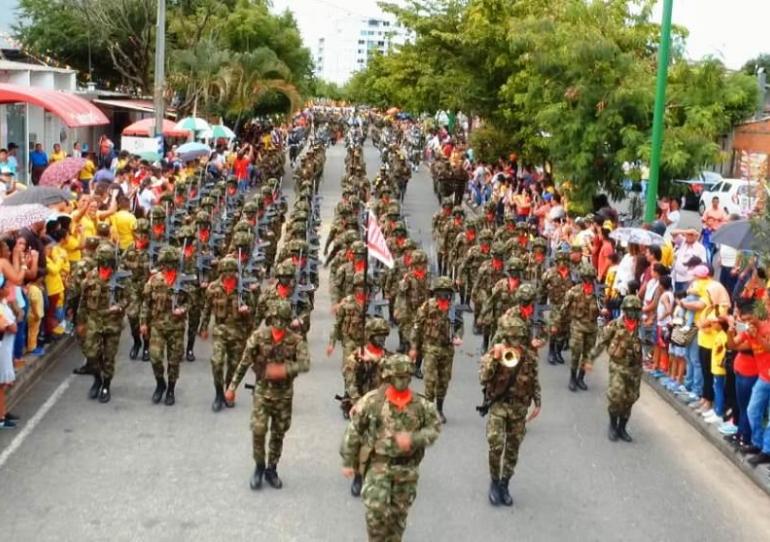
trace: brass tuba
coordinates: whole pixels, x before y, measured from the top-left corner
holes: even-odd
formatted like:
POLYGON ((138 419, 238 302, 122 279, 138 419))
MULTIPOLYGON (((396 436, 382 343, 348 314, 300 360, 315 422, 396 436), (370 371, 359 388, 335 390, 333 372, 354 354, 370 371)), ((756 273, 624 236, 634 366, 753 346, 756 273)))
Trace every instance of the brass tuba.
POLYGON ((505 367, 511 369, 515 368, 519 364, 520 360, 520 353, 518 349, 514 347, 505 347, 502 352, 500 363, 505 367))

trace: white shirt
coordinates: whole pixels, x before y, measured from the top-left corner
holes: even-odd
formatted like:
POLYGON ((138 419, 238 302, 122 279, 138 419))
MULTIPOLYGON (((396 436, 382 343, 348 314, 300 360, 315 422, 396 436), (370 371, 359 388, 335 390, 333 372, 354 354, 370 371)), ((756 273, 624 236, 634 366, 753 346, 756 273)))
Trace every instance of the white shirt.
POLYGON ((719 255, 720 263, 721 267, 731 268, 735 266, 737 258, 738 252, 737 250, 731 247, 721 244, 719 250, 719 255))
POLYGON ((154 192, 148 187, 139 193, 138 201, 142 208, 149 211, 155 203, 156 198, 154 192))
POLYGON ((668 220, 671 222, 667 227, 665 234, 667 238, 671 238, 671 231, 678 228, 678 225, 680 221, 681 215, 679 210, 675 210, 673 211, 669 211, 667 215, 668 220))
POLYGON ((707 256, 705 248, 700 242, 696 241, 691 246, 684 242, 676 249, 676 253, 674 266, 673 277, 674 282, 691 282, 693 279, 692 270, 686 267, 685 263, 689 261, 693 256, 698 256, 704 264, 707 260, 707 256))
POLYGON ((613 289, 614 289, 624 296, 628 293, 628 283, 635 278, 634 277, 635 257, 627 253, 626 253, 621 260, 619 264, 613 285, 613 289))

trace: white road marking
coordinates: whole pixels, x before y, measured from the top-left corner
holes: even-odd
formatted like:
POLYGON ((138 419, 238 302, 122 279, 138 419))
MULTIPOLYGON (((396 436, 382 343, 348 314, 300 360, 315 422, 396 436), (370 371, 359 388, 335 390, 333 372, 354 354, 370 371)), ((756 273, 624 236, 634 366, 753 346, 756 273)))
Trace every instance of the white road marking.
POLYGON ((50 410, 67 390, 76 376, 72 373, 68 378, 63 381, 32 417, 26 422, 21 430, 4 451, 0 455, 0 469, 2 469, 7 461, 13 454, 23 443, 50 410))

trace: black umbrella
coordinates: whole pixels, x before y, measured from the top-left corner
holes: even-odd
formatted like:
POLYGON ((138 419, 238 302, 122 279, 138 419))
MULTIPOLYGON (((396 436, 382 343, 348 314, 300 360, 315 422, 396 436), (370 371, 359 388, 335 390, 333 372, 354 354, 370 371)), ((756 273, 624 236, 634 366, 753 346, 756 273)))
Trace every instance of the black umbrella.
POLYGON ((72 195, 69 191, 54 187, 46 186, 33 186, 24 190, 20 190, 3 200, 1 206, 13 206, 27 204, 38 204, 46 206, 52 205, 63 202, 67 202, 72 199, 72 195))
POLYGON ((752 228, 751 222, 747 220, 738 220, 724 224, 712 234, 711 240, 714 245, 725 245, 733 248, 737 250, 752 250, 754 247, 755 236, 752 228))

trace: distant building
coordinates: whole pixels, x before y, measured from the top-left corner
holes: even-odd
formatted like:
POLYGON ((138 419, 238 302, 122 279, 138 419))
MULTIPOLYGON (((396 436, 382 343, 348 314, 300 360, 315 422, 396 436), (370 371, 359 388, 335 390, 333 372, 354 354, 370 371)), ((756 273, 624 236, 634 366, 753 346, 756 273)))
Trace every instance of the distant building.
POLYGON ((381 13, 371 17, 343 17, 333 20, 326 34, 318 38, 317 42, 311 47, 315 66, 314 72, 316 77, 339 84, 345 84, 355 72, 365 68, 369 60, 376 54, 385 54, 392 47, 404 44, 410 37, 410 32, 402 26, 393 15, 381 13))

